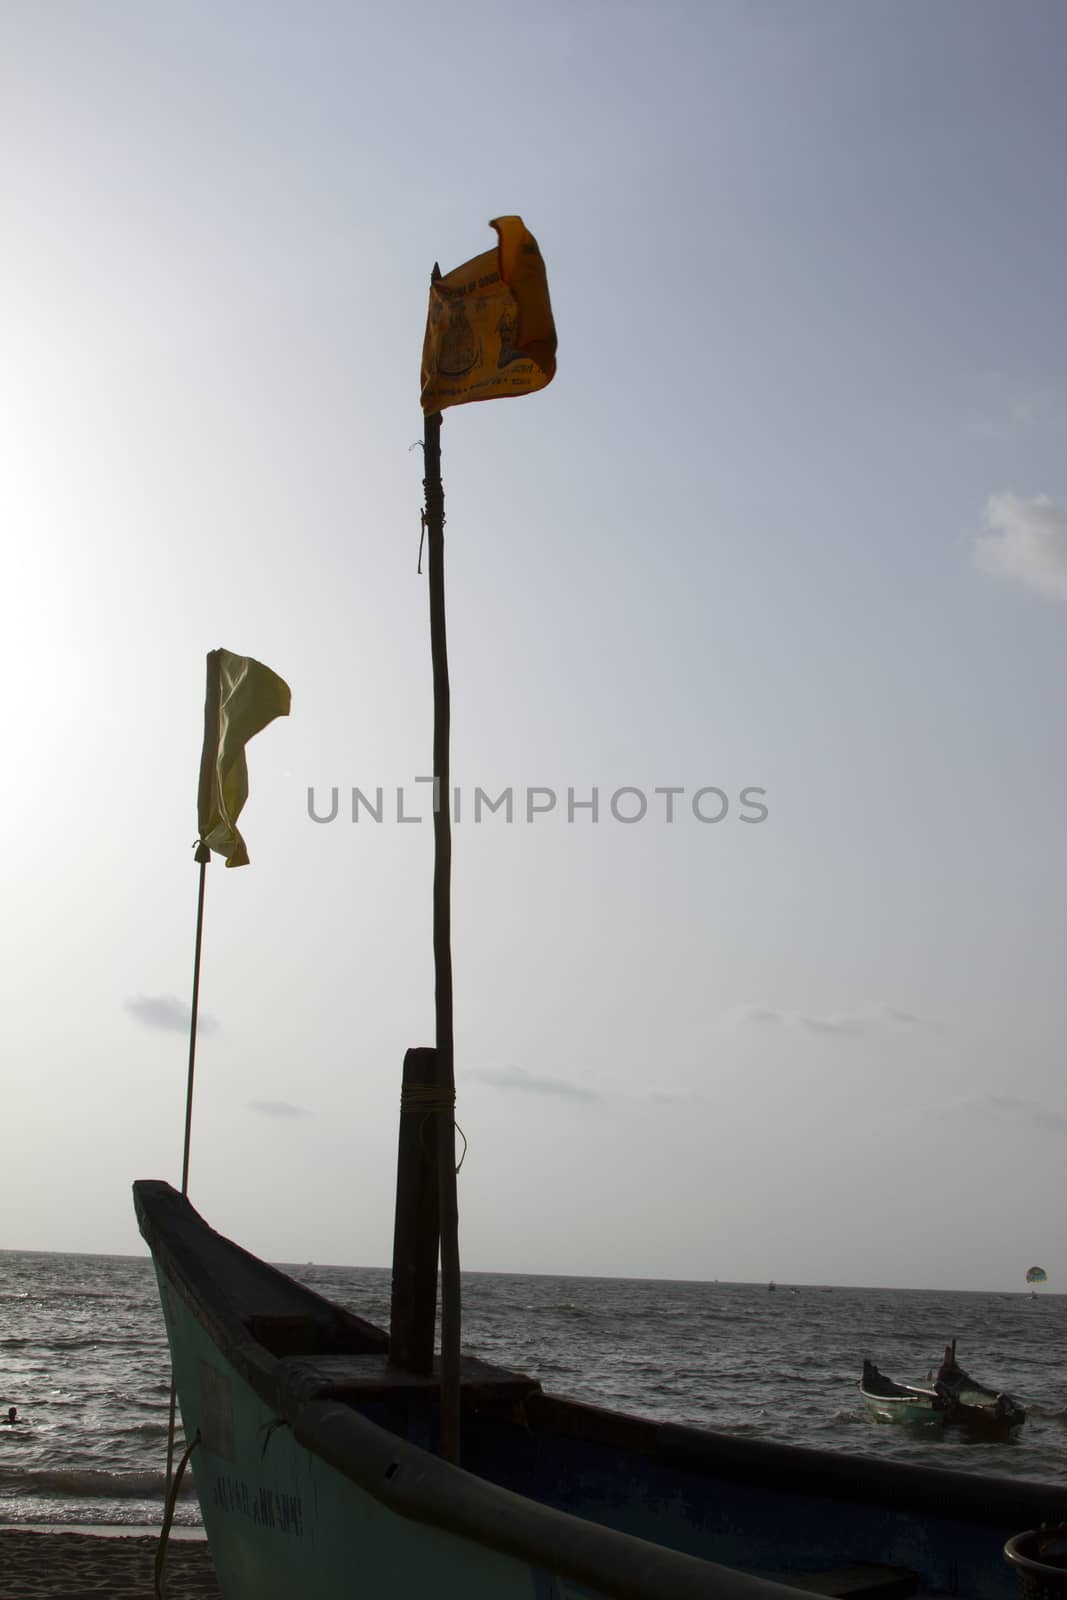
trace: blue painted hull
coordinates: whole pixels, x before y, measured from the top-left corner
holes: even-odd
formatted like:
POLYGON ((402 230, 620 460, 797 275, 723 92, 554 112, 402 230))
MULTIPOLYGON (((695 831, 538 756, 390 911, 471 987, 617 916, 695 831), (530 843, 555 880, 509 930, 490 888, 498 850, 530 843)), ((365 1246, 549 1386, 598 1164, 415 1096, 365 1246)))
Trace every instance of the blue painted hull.
POLYGON ((218 1237, 166 1184, 136 1185, 138 1216, 155 1260, 187 1440, 196 1440, 192 1468, 224 1600, 335 1600, 339 1595, 519 1600, 796 1600, 795 1582, 828 1594, 814 1576, 858 1562, 906 1569, 922 1592, 1012 1600, 1016 1582, 1001 1553, 1008 1537, 1060 1514, 1063 1490, 764 1443, 631 1418, 549 1396, 520 1374, 465 1364, 461 1468, 438 1458, 436 1387, 387 1366, 387 1337, 218 1237))

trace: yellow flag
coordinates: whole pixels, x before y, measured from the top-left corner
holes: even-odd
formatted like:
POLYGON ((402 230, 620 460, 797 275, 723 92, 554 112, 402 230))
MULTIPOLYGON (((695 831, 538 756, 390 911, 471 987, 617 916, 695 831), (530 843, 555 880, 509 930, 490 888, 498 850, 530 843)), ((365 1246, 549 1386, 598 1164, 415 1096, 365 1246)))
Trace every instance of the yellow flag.
POLYGON ((490 224, 499 234, 499 246, 432 282, 422 362, 422 407, 425 415, 467 402, 532 393, 545 387, 555 374, 557 344, 544 263, 535 239, 516 215, 496 219, 490 224))
POLYGON ((250 863, 246 847, 235 823, 249 795, 245 745, 277 716, 290 714, 291 693, 287 684, 267 667, 255 660, 220 649, 208 653, 204 735, 198 802, 200 843, 195 859, 206 863, 212 850, 225 856, 227 868, 250 863))

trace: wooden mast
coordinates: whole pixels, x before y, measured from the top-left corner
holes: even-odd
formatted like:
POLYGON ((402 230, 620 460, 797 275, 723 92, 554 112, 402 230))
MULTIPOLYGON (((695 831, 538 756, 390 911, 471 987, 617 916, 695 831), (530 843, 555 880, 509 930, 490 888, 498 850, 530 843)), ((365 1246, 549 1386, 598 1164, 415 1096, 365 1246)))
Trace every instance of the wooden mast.
MULTIPOLYGON (((441 1280, 441 1453, 447 1460, 459 1460, 461 1312, 454 1109, 455 1100, 451 934, 450 715, 444 583, 444 500, 441 476, 440 411, 424 417, 425 500, 434 703, 433 765, 434 833, 433 935, 437 1069, 441 1098, 436 1108, 441 1280)), ((434 279, 441 275, 435 264, 434 279)))

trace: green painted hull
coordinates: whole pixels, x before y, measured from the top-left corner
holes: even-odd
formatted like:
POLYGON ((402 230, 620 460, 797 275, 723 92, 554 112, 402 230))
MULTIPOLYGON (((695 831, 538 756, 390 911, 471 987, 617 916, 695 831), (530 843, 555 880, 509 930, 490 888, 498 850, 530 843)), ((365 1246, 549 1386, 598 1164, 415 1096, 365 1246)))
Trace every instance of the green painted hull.
POLYGON ((295 1441, 292 1432, 224 1359, 176 1293, 160 1278, 185 1436, 202 1440, 190 1462, 223 1600, 240 1600, 253 1594, 261 1600, 336 1600, 343 1595, 466 1595, 472 1600, 508 1600, 535 1594, 529 1566, 429 1526, 400 1518, 295 1441))
POLYGON ((869 1415, 878 1422, 938 1426, 944 1425, 945 1411, 918 1397, 904 1397, 880 1396, 861 1391, 865 1407, 869 1415))
POLYGON ((225 1360, 171 1285, 159 1278, 186 1439, 201 1438, 190 1462, 223 1600, 337 1600, 343 1596, 462 1596, 464 1600, 599 1599, 599 1592, 535 1570, 527 1563, 435 1527, 399 1516, 297 1441, 292 1431, 225 1360))

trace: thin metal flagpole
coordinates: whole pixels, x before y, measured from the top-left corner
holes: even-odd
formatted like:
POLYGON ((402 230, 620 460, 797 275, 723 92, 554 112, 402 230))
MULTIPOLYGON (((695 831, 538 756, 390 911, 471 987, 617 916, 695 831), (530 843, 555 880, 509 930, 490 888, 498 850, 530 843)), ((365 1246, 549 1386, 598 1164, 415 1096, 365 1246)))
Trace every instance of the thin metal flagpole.
MULTIPOLYGON (((190 1028, 181 1194, 187 1198, 190 1155, 194 1076, 206 878, 206 870, 210 857, 210 849, 201 840, 195 858, 199 864, 199 875, 190 1028)), ((169 1498, 173 1477, 176 1411, 176 1384, 172 1367, 172 1376, 170 1393, 166 1472, 166 1493, 169 1498)))
POLYGON ((441 1455, 452 1462, 459 1460, 460 1422, 461 1309, 454 1109, 455 1094, 451 936, 451 832, 449 808, 450 782, 450 691, 448 670, 444 584, 444 507, 440 447, 441 413, 424 417, 425 499, 434 701, 434 835, 433 940, 435 983, 436 1048, 440 1064, 442 1104, 437 1114, 437 1131, 441 1283, 441 1455))
MULTIPOLYGON (((181 1193, 187 1199, 190 1158, 193 1098, 206 880, 206 870, 212 853, 202 836, 198 842, 194 858, 199 866, 199 874, 191 1005, 181 1193)), ((212 769, 212 752, 217 750, 219 709, 221 692, 218 652, 210 652, 207 659, 207 678, 205 702, 205 735, 201 761, 198 801, 201 818, 205 814, 204 795, 210 792, 212 769)), ((172 1364, 166 1466, 166 1495, 169 1500, 173 1477, 176 1412, 176 1382, 172 1364)))
POLYGON ((197 1035, 206 874, 212 852, 204 837, 218 758, 221 696, 221 651, 213 650, 207 654, 204 714, 204 734, 198 788, 198 816, 200 820, 200 833, 194 857, 199 866, 199 877, 191 1005, 181 1194, 187 1198, 190 1157, 194 1078, 197 1035))
POLYGON ((188 1186, 196 1047, 206 876, 206 871, 210 856, 210 849, 201 841, 195 858, 199 864, 199 877, 190 1022, 189 1046, 181 1192, 184 1198, 188 1196, 188 1186))

